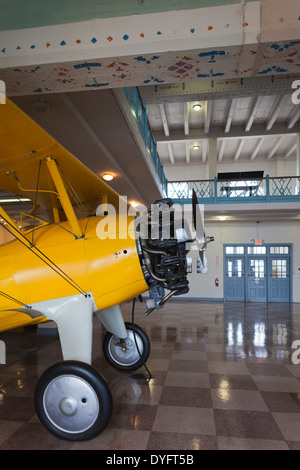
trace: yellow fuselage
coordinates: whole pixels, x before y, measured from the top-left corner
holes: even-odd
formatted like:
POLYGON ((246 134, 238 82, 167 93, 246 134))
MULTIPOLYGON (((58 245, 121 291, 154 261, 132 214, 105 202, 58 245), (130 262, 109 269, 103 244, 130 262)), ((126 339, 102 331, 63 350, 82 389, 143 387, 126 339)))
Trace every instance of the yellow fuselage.
MULTIPOLYGON (((104 217, 89 217, 78 221, 85 236, 78 239, 72 234, 69 222, 63 222, 59 224, 49 224, 38 227, 34 230, 33 241, 34 245, 44 254, 83 290, 88 293, 92 293, 97 309, 102 310, 130 299, 146 291, 148 287, 145 281, 138 256, 135 238, 126 230, 121 233, 118 229, 118 216, 116 225, 117 229, 114 233, 107 232, 107 239, 99 239, 97 235, 97 225, 104 217)), ((39 302, 71 296, 79 293, 73 286, 55 272, 18 240, 14 240, 0 247, 0 291, 28 305, 39 302)), ((0 310, 20 308, 18 304, 0 295, 0 310)), ((24 233, 28 240, 32 241, 32 230, 24 233)), ((128 223, 133 221, 129 218, 128 223)))

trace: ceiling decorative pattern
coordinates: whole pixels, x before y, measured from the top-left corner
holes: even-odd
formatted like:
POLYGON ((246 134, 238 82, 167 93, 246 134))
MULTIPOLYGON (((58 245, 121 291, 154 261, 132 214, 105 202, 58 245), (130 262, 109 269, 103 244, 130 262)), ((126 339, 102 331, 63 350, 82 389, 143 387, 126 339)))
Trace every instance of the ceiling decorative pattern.
POLYGON ((283 16, 274 30, 264 29, 264 20, 261 16, 261 1, 186 10, 113 18, 102 18, 74 23, 0 32, 0 79, 6 83, 7 95, 21 95, 91 90, 102 88, 113 88, 204 80, 227 79, 297 73, 300 71, 300 39, 288 33, 300 25, 299 18, 281 12, 279 0, 273 0, 275 14, 283 16))
POLYGON ((45 64, 0 69, 0 79, 5 82, 8 96, 21 95, 75 91, 104 88, 116 88, 130 86, 152 85, 166 83, 180 83, 188 81, 224 79, 232 79, 236 77, 269 76, 280 74, 294 74, 300 72, 300 41, 274 43, 263 46, 265 53, 258 60, 259 45, 244 46, 241 54, 237 45, 217 50, 189 50, 182 53, 174 52, 126 56, 121 58, 113 57, 96 60, 82 60, 65 63, 45 64), (278 48, 274 49, 275 44, 278 48))

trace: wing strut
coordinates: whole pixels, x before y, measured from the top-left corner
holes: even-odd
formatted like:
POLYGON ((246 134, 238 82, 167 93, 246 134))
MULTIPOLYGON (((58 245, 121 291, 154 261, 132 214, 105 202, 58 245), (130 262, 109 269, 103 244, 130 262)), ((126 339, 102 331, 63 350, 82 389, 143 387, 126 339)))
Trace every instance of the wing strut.
POLYGON ((78 238, 82 238, 83 234, 79 224, 75 213, 64 184, 59 171, 56 161, 51 157, 46 157, 46 163, 53 181, 56 187, 57 191, 59 195, 60 201, 66 215, 66 216, 70 223, 73 231, 77 239, 78 238))

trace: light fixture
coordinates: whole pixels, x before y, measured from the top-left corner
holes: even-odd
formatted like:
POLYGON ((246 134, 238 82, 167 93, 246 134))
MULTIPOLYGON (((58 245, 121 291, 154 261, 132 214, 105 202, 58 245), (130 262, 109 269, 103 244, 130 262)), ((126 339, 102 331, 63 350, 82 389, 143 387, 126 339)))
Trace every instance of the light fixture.
POLYGON ((112 174, 108 173, 106 173, 102 175, 102 178, 106 181, 110 181, 114 179, 112 178, 114 178, 112 174))
POLYGON ((193 146, 193 150, 194 149, 196 150, 200 148, 198 144, 196 144, 193 146))
POLYGON ((226 220, 226 216, 219 216, 220 221, 225 221, 226 220))
POLYGON ((194 106, 193 104, 193 108, 195 111, 199 111, 201 109, 201 105, 199 104, 195 104, 194 106))
POLYGON ((41 113, 48 112, 50 108, 50 104, 49 103, 46 99, 42 98, 39 97, 39 98, 32 100, 31 104, 33 109, 37 112, 41 113))
POLYGON ((140 204, 139 203, 135 201, 130 201, 131 206, 136 207, 140 204))

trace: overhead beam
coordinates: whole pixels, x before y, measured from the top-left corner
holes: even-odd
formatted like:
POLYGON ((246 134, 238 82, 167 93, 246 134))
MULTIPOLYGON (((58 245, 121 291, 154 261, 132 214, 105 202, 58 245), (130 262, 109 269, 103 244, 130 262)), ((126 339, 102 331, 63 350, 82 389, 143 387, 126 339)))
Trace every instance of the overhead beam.
POLYGON ((287 129, 286 125, 276 122, 268 132, 263 124, 254 124, 249 132, 246 132, 244 127, 240 125, 231 126, 231 129, 229 133, 225 133, 221 126, 210 127, 208 134, 205 134, 204 129, 191 129, 188 136, 185 137, 181 129, 171 131, 169 136, 167 138, 163 131, 154 131, 153 133, 154 139, 158 142, 172 142, 201 140, 209 138, 233 139, 240 138, 264 137, 268 136, 295 135, 300 131, 300 126, 296 123, 293 128, 287 129))
POLYGON ((224 138, 221 142, 221 144, 218 155, 218 161, 221 162, 223 158, 225 147, 226 141, 224 138))
POLYGON ((299 78, 299 74, 279 74, 266 76, 237 78, 229 80, 225 79, 190 81, 173 84, 165 84, 144 86, 139 88, 142 99, 145 104, 158 103, 163 99, 167 102, 201 101, 228 98, 256 96, 267 93, 270 95, 291 95, 292 83, 299 78))
POLYGON ((287 128, 288 129, 292 129, 298 120, 300 116, 300 105, 297 105, 291 114, 291 115, 288 121, 287 128))
POLYGON ((186 162, 189 163, 190 163, 190 146, 189 142, 186 142, 186 162))
POLYGON ((162 122, 164 130, 165 136, 169 136, 169 128, 164 104, 159 104, 160 113, 161 113, 162 122))
POLYGON ((207 134, 208 134, 210 127, 212 115, 213 109, 213 101, 206 101, 205 106, 205 116, 204 133, 207 134))
POLYGON ((236 162, 239 158, 245 141, 244 139, 241 139, 239 143, 237 151, 235 155, 234 159, 236 162))
POLYGON ((290 157, 297 149, 297 143, 295 143, 290 149, 287 153, 284 158, 286 159, 290 157))
POLYGON ((280 136, 277 140, 275 145, 273 147, 270 153, 269 154, 268 153, 267 160, 270 160, 276 152, 279 147, 281 144, 284 138, 284 136, 280 136))
POLYGON ((203 139, 202 146, 202 161, 203 163, 206 162, 207 154, 208 143, 208 139, 204 140, 203 139))
POLYGON ((246 124, 245 131, 248 132, 250 131, 252 125, 258 111, 260 105, 263 98, 264 97, 260 96, 255 99, 255 102, 252 108, 250 115, 246 124))
POLYGON ((288 96, 291 96, 289 95, 284 95, 280 96, 280 95, 275 98, 275 101, 269 114, 267 121, 266 130, 268 131, 271 129, 275 122, 277 118, 281 108, 287 99, 288 96))
POLYGON ((256 157, 264 141, 264 139, 265 138, 261 137, 258 142, 250 158, 250 160, 254 160, 256 157))
POLYGON ((225 133, 227 133, 229 132, 233 117, 237 101, 237 98, 233 98, 235 99, 232 99, 230 105, 227 117, 225 128, 225 133))
POLYGON ((183 114, 184 130, 184 134, 187 135, 189 134, 189 109, 187 101, 186 103, 183 103, 183 114))
POLYGON ((174 163, 174 156, 173 152, 172 145, 171 143, 168 143, 168 150, 170 161, 173 165, 174 163))

